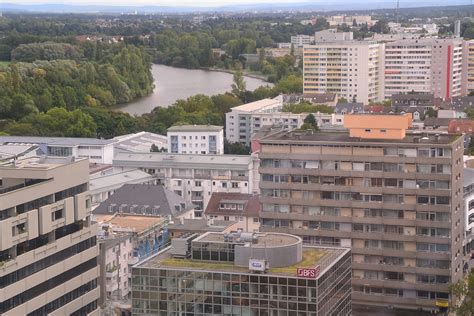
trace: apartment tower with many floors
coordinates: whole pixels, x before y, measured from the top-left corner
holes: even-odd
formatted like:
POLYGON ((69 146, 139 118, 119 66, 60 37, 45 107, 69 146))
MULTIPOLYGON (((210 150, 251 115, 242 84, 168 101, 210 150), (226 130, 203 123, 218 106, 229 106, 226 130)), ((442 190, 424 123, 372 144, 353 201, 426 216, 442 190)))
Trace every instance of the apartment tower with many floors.
POLYGON ((380 44, 374 41, 365 41, 347 40, 345 41, 323 42, 318 42, 314 45, 305 46, 303 52, 303 71, 304 75, 303 90, 304 94, 336 93, 339 97, 343 97, 350 101, 360 102, 367 104, 372 101, 380 101, 384 99, 383 86, 383 56, 384 44, 380 44))
POLYGON ((463 83, 463 40, 451 38, 445 39, 439 39, 429 38, 427 39, 406 39, 392 42, 385 44, 384 87, 385 93, 385 97, 388 98, 395 94, 414 92, 432 93, 437 98, 441 98, 446 99, 466 94, 466 89, 463 83))
POLYGON ((45 315, 98 315, 97 301, 99 297, 98 279, 99 271, 97 258, 98 248, 96 241, 97 226, 91 223, 90 202, 88 195, 89 167, 87 159, 75 159, 71 157, 33 157, 21 159, 0 161, 0 315, 45 315))
POLYGON ((296 131, 270 135, 260 140, 260 184, 262 209, 260 214, 261 230, 294 234, 301 236, 306 244, 352 247, 353 289, 353 303, 381 305, 415 309, 437 310, 437 306, 447 304, 449 297, 448 285, 462 278, 463 194, 462 164, 463 140, 462 135, 446 134, 439 135, 408 132, 411 122, 410 115, 362 115, 345 115, 344 123, 348 130, 344 132, 316 132, 296 131))

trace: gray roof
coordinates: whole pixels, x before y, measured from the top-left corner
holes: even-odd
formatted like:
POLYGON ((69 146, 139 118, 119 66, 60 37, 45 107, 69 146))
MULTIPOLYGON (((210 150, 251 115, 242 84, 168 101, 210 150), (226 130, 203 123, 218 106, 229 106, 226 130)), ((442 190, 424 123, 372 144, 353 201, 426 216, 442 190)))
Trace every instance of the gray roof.
POLYGON ((211 131, 214 132, 218 132, 223 130, 223 126, 209 125, 176 125, 167 129, 168 132, 207 132, 211 131))
POLYGON ((187 154, 151 153, 126 153, 120 152, 115 155, 113 162, 113 166, 142 167, 140 166, 157 167, 193 168, 197 169, 201 168, 210 169, 217 169, 222 168, 238 170, 247 169, 252 160, 251 155, 201 155, 187 154))
POLYGON ((464 172, 463 177, 463 185, 464 187, 468 187, 470 185, 474 184, 474 169, 472 168, 464 168, 463 171, 464 172))
POLYGON ((122 205, 126 205, 122 211, 124 213, 130 213, 130 207, 136 205, 135 213, 143 214, 141 210, 143 206, 149 206, 144 215, 150 215, 165 216, 170 215, 173 217, 179 216, 184 213, 194 208, 194 205, 188 202, 182 197, 171 191, 166 189, 161 185, 129 184, 125 184, 120 188, 110 197, 99 205, 93 212, 95 214, 109 214, 118 212, 118 208, 122 205), (112 212, 109 212, 109 206, 113 205, 117 208, 112 212), (157 213, 152 212, 152 208, 158 207, 157 213), (179 206, 181 210, 177 210, 176 206, 179 206), (180 207, 184 204, 184 208, 180 207))
POLYGON ((153 176, 143 171, 136 169, 122 172, 109 174, 104 175, 95 177, 91 177, 90 181, 89 190, 91 194, 107 191, 111 189, 117 188, 125 184, 132 183, 134 184, 147 182, 153 180, 153 176))
POLYGON ((449 118, 441 118, 429 117, 424 120, 424 125, 427 126, 447 126, 449 125, 449 121, 453 119, 449 118))
POLYGON ((360 113, 364 112, 364 107, 363 103, 338 103, 335 108, 336 114, 337 112, 339 114, 343 112, 348 113, 360 113))
POLYGON ((153 143, 160 148, 162 147, 167 148, 167 138, 166 136, 154 133, 142 131, 134 134, 130 134, 118 136, 114 138, 117 141, 114 148, 120 148, 121 150, 135 152, 150 152, 150 149, 153 143))
POLYGON ((235 221, 214 220, 210 226, 208 220, 195 218, 196 219, 184 219, 182 225, 180 221, 176 221, 172 224, 170 224, 166 227, 170 230, 186 231, 199 232, 206 232, 210 231, 217 232, 221 232, 230 226, 236 223, 235 221))
POLYGON ((11 143, 34 144, 41 144, 70 146, 83 145, 105 145, 117 142, 113 139, 107 139, 84 138, 62 137, 47 137, 25 136, 0 136, 0 143, 11 143))

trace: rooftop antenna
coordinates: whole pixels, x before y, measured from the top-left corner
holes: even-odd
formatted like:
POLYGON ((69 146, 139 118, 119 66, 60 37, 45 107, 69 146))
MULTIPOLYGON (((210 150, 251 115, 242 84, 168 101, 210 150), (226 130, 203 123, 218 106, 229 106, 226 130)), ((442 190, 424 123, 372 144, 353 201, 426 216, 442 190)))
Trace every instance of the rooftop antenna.
POLYGON ((397 0, 396 16, 396 22, 398 25, 399 21, 399 0, 397 0))

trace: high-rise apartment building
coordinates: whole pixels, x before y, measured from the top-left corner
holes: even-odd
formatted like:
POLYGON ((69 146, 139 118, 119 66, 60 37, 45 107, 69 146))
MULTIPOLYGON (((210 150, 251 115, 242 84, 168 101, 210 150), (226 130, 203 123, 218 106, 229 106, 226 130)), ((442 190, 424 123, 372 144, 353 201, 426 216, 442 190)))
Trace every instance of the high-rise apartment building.
POLYGON ((350 130, 345 132, 324 132, 312 133, 296 131, 270 135, 260 139, 260 150, 261 230, 294 234, 302 237, 305 243, 352 247, 353 297, 355 303, 388 305, 404 308, 435 310, 438 304, 446 304, 449 298, 448 285, 462 278, 463 196, 462 162, 463 152, 463 139, 462 135, 448 134, 438 135, 406 132, 411 123, 408 115, 345 115, 344 124, 350 130))
POLYGON ((395 94, 413 92, 433 93, 436 98, 449 98, 464 95, 466 90, 462 83, 463 81, 463 41, 460 39, 440 39, 428 38, 426 39, 409 39, 396 41, 385 44, 385 61, 384 70, 385 74, 384 83, 385 97, 388 98, 395 94))
POLYGON ((90 201, 88 196, 89 164, 87 159, 76 160, 72 157, 35 157, 15 160, 3 160, 0 164, 0 315, 98 315, 98 307, 99 289, 97 280, 99 275, 98 258, 98 247, 96 243, 97 225, 91 224, 90 201))
POLYGON ((303 50, 303 70, 304 76, 303 91, 305 94, 324 93, 336 93, 339 97, 343 97, 351 101, 353 100, 367 104, 372 101, 380 101, 384 99, 383 84, 383 56, 384 44, 380 44, 374 41, 349 41, 319 42, 314 45, 305 46, 303 50))
POLYGON ((467 90, 466 93, 474 92, 474 39, 469 41, 464 41, 463 60, 464 58, 463 79, 463 86, 465 86, 467 90))

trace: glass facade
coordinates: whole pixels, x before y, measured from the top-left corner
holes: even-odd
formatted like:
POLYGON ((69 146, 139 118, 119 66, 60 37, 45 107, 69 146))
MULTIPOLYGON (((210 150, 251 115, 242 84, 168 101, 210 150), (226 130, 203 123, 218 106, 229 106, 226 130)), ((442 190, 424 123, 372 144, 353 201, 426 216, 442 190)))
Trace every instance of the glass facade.
POLYGON ((132 271, 132 311, 133 315, 254 315, 351 315, 351 258, 350 251, 346 253, 317 279, 308 279, 285 275, 241 273, 218 271, 205 271, 182 268, 168 268, 161 266, 156 267, 142 266, 134 267, 132 271))

